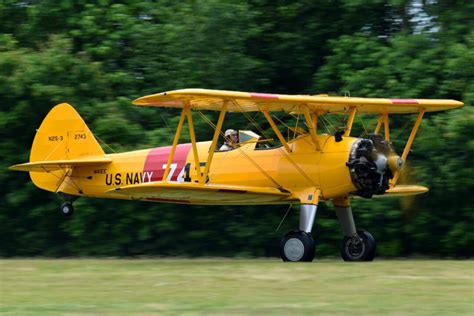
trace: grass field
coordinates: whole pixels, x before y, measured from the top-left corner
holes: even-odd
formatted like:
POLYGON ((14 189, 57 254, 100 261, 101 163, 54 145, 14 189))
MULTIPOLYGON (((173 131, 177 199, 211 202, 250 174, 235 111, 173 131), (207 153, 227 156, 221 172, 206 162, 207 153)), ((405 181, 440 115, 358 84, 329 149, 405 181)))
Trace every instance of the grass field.
POLYGON ((107 259, 31 260, 0 260, 1 314, 8 315, 195 315, 203 314, 208 315, 248 314, 253 315, 440 315, 474 315, 474 261, 428 260, 380 260, 369 263, 346 263, 339 260, 319 260, 312 263, 298 264, 284 263, 278 260, 186 259, 151 259, 129 260, 107 259))

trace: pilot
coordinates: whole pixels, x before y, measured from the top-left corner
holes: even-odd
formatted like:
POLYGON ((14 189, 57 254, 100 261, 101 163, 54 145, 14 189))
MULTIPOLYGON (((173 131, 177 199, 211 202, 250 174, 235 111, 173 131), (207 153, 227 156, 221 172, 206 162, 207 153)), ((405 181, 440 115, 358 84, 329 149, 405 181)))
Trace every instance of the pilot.
POLYGON ((227 129, 229 130, 226 130, 224 135, 226 140, 226 142, 221 146, 219 150, 222 151, 228 151, 233 149, 237 147, 236 146, 238 142, 238 132, 232 129, 227 129))

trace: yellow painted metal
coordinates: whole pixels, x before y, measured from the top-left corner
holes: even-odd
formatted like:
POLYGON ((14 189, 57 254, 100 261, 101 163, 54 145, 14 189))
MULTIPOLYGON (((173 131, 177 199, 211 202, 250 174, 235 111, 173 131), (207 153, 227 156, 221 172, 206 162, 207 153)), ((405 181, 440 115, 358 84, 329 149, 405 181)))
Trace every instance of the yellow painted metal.
POLYGON ((390 141, 390 135, 389 126, 389 122, 388 113, 384 113, 383 116, 384 122, 384 126, 385 140, 390 141))
POLYGON ((313 122, 314 129, 316 134, 317 134, 317 130, 318 118, 318 114, 317 112, 313 112, 312 118, 313 122))
POLYGON ((203 182, 201 180, 201 169, 198 152, 196 144, 196 141, 194 128, 191 110, 190 111, 190 107, 186 107, 185 109, 188 122, 189 131, 190 135, 190 138, 192 146, 194 158, 195 168, 197 172, 197 177, 199 182, 203 182))
POLYGON ((186 109, 184 108, 181 113, 181 114, 178 125, 175 135, 170 153, 168 159, 164 174, 163 175, 162 181, 166 181, 169 174, 170 169, 174 156, 176 149, 180 136, 185 116, 185 113, 186 109))
POLYGON ((308 128, 310 132, 311 137, 315 146, 316 150, 321 150, 321 147, 317 138, 317 135, 314 127, 314 123, 312 120, 312 118, 308 108, 306 106, 304 109, 304 114, 308 128))
POLYGON ((217 196, 222 204, 241 204, 282 203, 286 203, 290 197, 290 192, 283 192, 273 187, 253 186, 243 185, 245 186, 220 184, 210 184, 202 185, 198 183, 181 183, 159 182, 151 182, 125 186, 113 189, 107 192, 114 194, 118 194, 143 198, 161 199, 172 200, 178 203, 188 203, 191 201, 195 204, 214 204, 217 196))
POLYGON ((357 108, 356 107, 352 107, 348 118, 347 121, 346 125, 346 129, 344 133, 344 136, 350 136, 350 134, 355 117, 357 110, 357 108))
POLYGON ((287 151, 287 152, 291 153, 291 149, 283 136, 276 125, 268 112, 269 111, 263 110, 262 112, 280 141, 287 151))
MULTIPOLYGON (((416 120, 409 137, 408 139, 401 157, 404 163, 406 160, 418 130, 420 124, 424 115, 425 111, 424 109, 421 109, 418 115, 416 120)), ((391 183, 391 187, 395 187, 399 177, 401 171, 397 171, 394 176, 391 183)))
POLYGON ((296 200, 303 204, 309 204, 318 205, 320 200, 321 192, 319 188, 315 187, 307 187, 297 190, 295 190, 292 195, 294 198, 296 200))
POLYGON ((189 100, 193 109, 200 110, 211 110, 220 111, 224 100, 232 101, 228 108, 228 112, 241 112, 260 111, 263 103, 268 112, 278 111, 293 112, 299 112, 302 104, 307 104, 312 112, 347 113, 347 107, 357 107, 359 113, 418 113, 420 108, 425 108, 427 112, 448 110, 463 106, 462 102, 451 100, 421 99, 399 99, 377 98, 337 97, 305 95, 293 95, 254 93, 233 91, 198 89, 184 89, 165 92, 142 97, 133 101, 134 105, 148 106, 171 107, 180 108, 184 106, 184 101, 189 100))
POLYGON ((429 191, 430 190, 426 187, 418 185, 398 185, 392 188, 391 188, 384 193, 386 194, 379 196, 381 197, 402 196, 416 195, 425 193, 429 191))
POLYGON ((374 131, 374 134, 379 134, 380 132, 381 127, 384 119, 384 116, 382 115, 380 115, 378 121, 377 125, 374 131))
POLYGON ((350 205, 350 200, 348 196, 340 196, 342 197, 338 197, 334 199, 333 200, 333 204, 334 206, 345 207, 349 207, 350 205))
POLYGON ((322 153, 317 161, 317 156, 312 156, 313 161, 316 161, 319 167, 319 172, 318 172, 322 198, 325 199, 330 199, 342 196, 346 196, 353 192, 357 191, 353 184, 349 173, 349 169, 346 165, 352 147, 357 138, 350 137, 345 137, 337 143, 334 136, 327 136, 320 139, 323 146, 322 153))
POLYGON ((102 156, 100 157, 90 157, 79 159, 59 160, 41 161, 19 164, 9 167, 10 170, 20 171, 37 172, 48 172, 81 166, 92 166, 105 165, 111 163, 112 159, 108 157, 102 156))
POLYGON ((208 176, 212 161, 213 157, 216 147, 218 139, 226 113, 228 105, 228 101, 226 100, 225 100, 221 109, 214 133, 206 163, 204 173, 200 183, 203 184, 205 183, 208 176))
MULTIPOLYGON (((54 192, 68 171, 71 165, 57 164, 49 161, 80 160, 101 159, 105 154, 101 147, 84 121, 73 107, 66 103, 61 103, 53 107, 45 118, 36 132, 31 149, 29 160, 30 166, 16 167, 26 171, 32 171, 41 166, 42 171, 46 168, 50 172, 30 172, 30 176, 32 181, 37 187, 54 192), (54 168, 51 164, 56 165, 54 168)), ((75 193, 81 190, 76 186, 75 193)))

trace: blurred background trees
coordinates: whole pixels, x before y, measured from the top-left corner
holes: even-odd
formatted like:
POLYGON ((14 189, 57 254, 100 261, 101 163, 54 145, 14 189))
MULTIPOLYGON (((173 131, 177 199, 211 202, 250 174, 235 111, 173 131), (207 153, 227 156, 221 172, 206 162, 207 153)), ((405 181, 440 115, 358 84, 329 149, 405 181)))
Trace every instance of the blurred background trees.
MULTIPOLYGON (((75 203, 77 212, 72 220, 64 220, 59 213, 60 197, 34 188, 27 174, 7 171, 9 165, 27 161, 35 130, 53 105, 64 101, 73 104, 109 152, 136 149, 170 144, 177 120, 176 111, 132 107, 130 101, 140 96, 167 90, 191 87, 285 93, 326 93, 370 97, 445 98, 461 100, 467 105, 461 110, 428 116, 422 125, 410 156, 410 179, 430 187, 430 192, 414 199, 353 200, 357 225, 371 230, 378 241, 378 251, 381 256, 428 255, 463 257, 472 256, 474 240, 473 189, 474 127, 474 32, 473 5, 470 1, 432 0, 249 1, 110 1, 19 1, 5 0, 0 3, 0 125, 2 159, 0 163, 0 256, 132 256, 136 255, 235 256, 277 256, 279 237, 299 223, 296 207, 277 233, 275 229, 286 211, 286 206, 252 207, 205 207, 90 199, 80 199, 75 203)), ((341 234, 331 206, 322 204, 318 212, 315 228, 318 255, 337 255, 341 234)), ((395 143, 399 151, 410 130, 403 128, 408 117, 392 119, 402 141, 395 143)), ((196 126, 200 141, 209 139, 212 131, 205 122, 196 126)), ((247 125, 244 117, 231 116, 228 127, 247 125)), ((362 132, 364 126, 358 121, 354 129, 362 132)))

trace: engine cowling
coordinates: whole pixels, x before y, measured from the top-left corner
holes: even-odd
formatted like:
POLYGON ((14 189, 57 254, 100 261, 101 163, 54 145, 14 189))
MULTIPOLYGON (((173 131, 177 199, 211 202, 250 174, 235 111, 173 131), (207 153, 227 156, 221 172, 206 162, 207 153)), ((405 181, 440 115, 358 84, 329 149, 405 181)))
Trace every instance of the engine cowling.
POLYGON ((356 195, 366 198, 370 198, 374 195, 384 194, 389 188, 389 182, 393 177, 396 171, 403 167, 403 160, 397 155, 389 141, 386 141, 380 134, 370 134, 365 138, 361 138, 355 141, 351 149, 349 160, 346 164, 349 168, 352 181, 357 189, 356 195))

